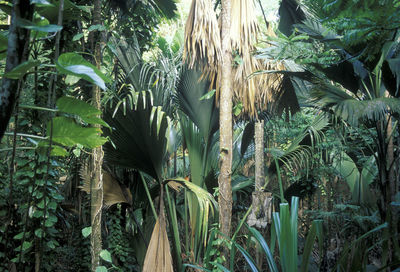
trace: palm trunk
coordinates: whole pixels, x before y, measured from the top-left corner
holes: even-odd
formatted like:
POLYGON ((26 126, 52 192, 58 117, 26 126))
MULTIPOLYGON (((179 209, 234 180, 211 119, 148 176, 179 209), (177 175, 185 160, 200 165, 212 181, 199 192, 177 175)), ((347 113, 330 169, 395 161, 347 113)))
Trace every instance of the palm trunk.
MULTIPOLYGON (((102 248, 101 229, 101 217, 103 202, 103 179, 102 170, 103 156, 104 154, 101 146, 94 149, 91 161, 91 225, 92 229, 91 238, 91 270, 94 272, 100 264, 100 253, 102 248)), ((100 35, 99 31, 92 36, 92 48, 94 48, 95 59, 95 63, 98 68, 100 68, 101 58, 100 35)), ((101 0, 97 0, 94 2, 93 25, 101 24, 101 0)), ((96 85, 93 89, 93 104, 97 109, 101 109, 101 102, 100 104, 101 95, 100 88, 96 85)))
MULTIPOLYGON (((221 73, 220 92, 220 161, 220 173, 218 181, 219 185, 219 219, 221 232, 228 237, 230 237, 232 205, 231 173, 232 159, 232 96, 231 81, 232 59, 230 35, 231 9, 231 0, 222 0, 221 21, 222 62, 220 69, 221 73)), ((226 260, 228 260, 228 253, 226 250, 225 255, 226 260)))

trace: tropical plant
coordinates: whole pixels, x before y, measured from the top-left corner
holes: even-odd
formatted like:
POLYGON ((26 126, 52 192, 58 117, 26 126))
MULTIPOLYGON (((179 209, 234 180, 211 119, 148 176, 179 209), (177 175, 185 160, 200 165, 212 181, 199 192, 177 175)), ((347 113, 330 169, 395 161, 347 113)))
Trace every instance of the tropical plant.
MULTIPOLYGON (((376 45, 368 47, 360 37, 368 38, 369 33, 375 37, 370 24, 359 31, 351 31, 345 19, 339 18, 342 37, 333 31, 328 31, 323 25, 330 25, 325 21, 338 23, 329 15, 327 20, 321 20, 322 12, 305 13, 296 1, 285 1, 286 5, 281 5, 281 12, 285 11, 291 14, 292 21, 288 22, 281 21, 282 29, 289 38, 285 43, 277 43, 279 50, 272 54, 282 59, 290 59, 292 55, 301 56, 294 60, 302 66, 283 73, 307 81, 306 85, 297 85, 297 94, 305 98, 304 103, 308 105, 331 113, 353 127, 369 128, 370 136, 374 141, 374 145, 369 147, 369 154, 375 156, 378 168, 378 175, 380 195, 378 206, 382 222, 390 220, 390 226, 397 234, 397 215, 390 203, 398 190, 395 184, 394 177, 397 170, 393 148, 393 137, 397 136, 392 132, 393 120, 398 114, 400 105, 398 101, 395 82, 398 74, 394 64, 397 58, 398 34, 394 29, 388 29, 382 36, 390 35, 390 39, 379 40, 376 45), (357 54, 360 47, 373 54, 367 57, 357 54), (311 56, 309 52, 316 52, 318 57, 311 56), (297 33, 290 32, 296 28, 297 33)), ((393 25, 398 24, 396 19, 391 16, 384 20, 380 15, 367 13, 363 14, 372 21, 393 25)), ((326 12, 329 7, 319 1, 316 5, 310 5, 312 12, 322 7, 326 12)), ((354 8, 351 4, 347 10, 342 14, 350 12, 354 8)), ((396 249, 399 240, 395 238, 393 242, 396 249)), ((397 259, 391 250, 392 260, 397 259)))

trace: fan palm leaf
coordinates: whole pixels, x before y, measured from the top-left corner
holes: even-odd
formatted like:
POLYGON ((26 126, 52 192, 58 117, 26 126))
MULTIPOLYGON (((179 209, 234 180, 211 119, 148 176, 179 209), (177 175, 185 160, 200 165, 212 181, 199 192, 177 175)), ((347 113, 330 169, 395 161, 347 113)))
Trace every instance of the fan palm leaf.
POLYGON ((156 107, 152 106, 151 94, 148 92, 131 92, 126 98, 120 101, 115 109, 107 108, 104 114, 104 118, 110 125, 113 129, 112 133, 107 131, 105 134, 110 137, 111 142, 104 146, 105 150, 105 161, 108 163, 128 168, 135 168, 146 173, 161 182, 164 158, 166 151, 167 141, 166 134, 169 124, 167 117, 160 107, 156 107))
POLYGON ((356 126, 360 123, 368 121, 376 121, 384 119, 388 113, 400 113, 400 100, 392 97, 369 97, 368 94, 361 94, 362 96, 358 97, 347 91, 328 82, 325 81, 315 84, 310 93, 310 102, 315 104, 319 108, 327 110, 329 109, 333 110, 334 114, 351 124, 356 126))
POLYGON ((200 71, 188 68, 184 68, 181 73, 180 79, 176 91, 176 99, 179 109, 188 116, 191 121, 198 127, 205 143, 209 143, 213 134, 218 130, 219 118, 218 110, 215 105, 215 98, 213 97, 206 99, 202 99, 207 93, 210 87, 210 82, 206 79, 202 79, 200 71))

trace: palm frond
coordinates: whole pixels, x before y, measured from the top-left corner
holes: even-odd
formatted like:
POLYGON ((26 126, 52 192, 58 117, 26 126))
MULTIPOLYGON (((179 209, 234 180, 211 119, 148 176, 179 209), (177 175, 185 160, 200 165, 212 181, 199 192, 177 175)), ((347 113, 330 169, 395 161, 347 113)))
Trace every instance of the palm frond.
POLYGON ((191 6, 185 27, 185 39, 183 55, 183 61, 187 63, 192 70, 198 64, 205 66, 205 72, 207 75, 216 73, 222 57, 221 46, 220 29, 218 25, 217 18, 212 5, 212 2, 207 0, 193 0, 191 6))
POLYGON ((315 85, 311 92, 311 100, 320 108, 325 110, 332 109, 335 115, 353 125, 357 125, 362 121, 368 121, 366 120, 375 121, 381 120, 389 113, 400 113, 400 100, 392 97, 379 97, 370 99, 365 95, 359 99, 345 90, 325 82, 315 85))
POLYGON ((138 42, 136 37, 132 37, 134 42, 130 46, 124 39, 120 37, 111 36, 109 46, 114 54, 118 59, 125 73, 125 76, 128 81, 127 83, 132 85, 136 91, 142 91, 142 87, 140 84, 140 71, 142 63, 140 50, 138 42))
POLYGON ((135 168, 148 174, 154 178, 160 181, 162 177, 162 171, 164 158, 166 151, 167 142, 166 133, 168 129, 169 122, 167 117, 160 107, 154 107, 152 103, 151 94, 148 92, 131 92, 126 98, 120 101, 114 109, 108 107, 104 113, 104 118, 113 129, 111 133, 108 130, 105 134, 112 140, 104 146, 105 150, 105 161, 108 163, 128 168, 135 168))
MULTIPOLYGON (((200 228, 201 229, 197 229, 201 235, 203 243, 206 245, 206 241, 208 229, 208 222, 209 216, 214 214, 214 209, 217 210, 219 206, 211 194, 201 187, 187 180, 178 178, 179 179, 171 179, 164 181, 174 188, 184 187, 191 191, 195 196, 199 205, 199 213, 197 217, 201 221, 200 228)), ((192 226, 193 229, 196 226, 192 226)))
POLYGON ((218 130, 219 118, 219 114, 215 104, 215 96, 204 100, 204 97, 209 89, 210 82, 206 79, 202 78, 200 71, 188 68, 183 68, 181 74, 179 82, 176 91, 177 94, 176 99, 180 110, 186 114, 196 125, 199 129, 203 137, 205 143, 209 143, 213 134, 218 130))

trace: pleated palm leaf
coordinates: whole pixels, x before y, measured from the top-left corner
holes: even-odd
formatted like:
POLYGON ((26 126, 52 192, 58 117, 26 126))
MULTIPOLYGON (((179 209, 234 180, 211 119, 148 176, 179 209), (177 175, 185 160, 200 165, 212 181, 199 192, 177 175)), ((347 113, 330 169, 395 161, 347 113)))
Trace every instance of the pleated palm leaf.
MULTIPOLYGON (((185 67, 182 71, 176 92, 176 100, 178 107, 181 111, 179 115, 182 134, 184 138, 189 155, 190 170, 191 182, 201 188, 205 188, 205 184, 206 178, 211 170, 211 161, 209 158, 213 137, 218 128, 219 115, 215 103, 215 97, 204 98, 208 91, 210 82, 205 78, 201 78, 201 72, 196 70, 185 67)), ((193 194, 188 194, 189 209, 191 230, 191 237, 190 248, 194 255, 195 261, 197 260, 198 253, 204 245, 203 241, 206 239, 206 235, 208 230, 202 219, 203 217, 201 205, 193 194)))
MULTIPOLYGON (((104 113, 104 120, 112 127, 112 131, 104 132, 111 140, 104 146, 106 163, 120 167, 127 168, 134 168, 147 174, 157 180, 161 189, 165 176, 163 171, 167 161, 166 156, 168 128, 169 126, 169 119, 159 106, 153 106, 151 93, 147 91, 139 92, 131 91, 124 99, 117 102, 115 108, 107 107, 104 113)), ((169 249, 169 244, 166 233, 166 226, 164 216, 163 205, 162 188, 161 190, 159 219, 156 223, 145 260, 145 268, 149 271, 170 271, 171 256, 169 249)), ((188 189, 199 203, 199 214, 198 218, 200 234, 198 238, 203 237, 207 230, 204 224, 208 221, 209 211, 214 208, 210 207, 214 204, 210 199, 211 195, 205 194, 203 189, 195 184, 189 182, 181 181, 181 185, 188 189)), ((175 212, 174 214, 170 214, 169 222, 173 230, 174 241, 179 244, 180 240, 175 212)), ((178 245, 173 253, 179 267, 181 264, 181 258, 180 245, 178 245)))
POLYGON ((151 94, 148 92, 131 92, 126 98, 118 103, 115 109, 107 108, 104 114, 104 118, 110 125, 113 129, 112 133, 106 132, 107 136, 111 137, 111 141, 104 146, 105 150, 105 161, 110 164, 121 166, 127 168, 135 168, 150 175, 157 180, 161 181, 163 176, 162 172, 167 142, 166 134, 168 127, 168 118, 160 107, 152 107, 151 94))
POLYGON ((111 36, 109 46, 121 65, 125 75, 125 82, 122 84, 131 84, 136 91, 138 92, 143 90, 140 79, 140 73, 142 65, 141 54, 138 42, 135 36, 131 37, 134 43, 128 44, 123 37, 117 37, 111 36))

